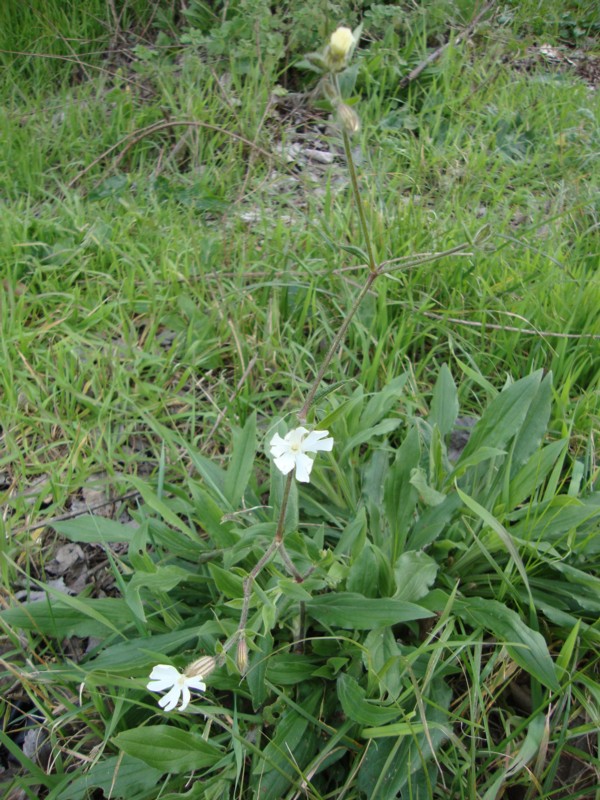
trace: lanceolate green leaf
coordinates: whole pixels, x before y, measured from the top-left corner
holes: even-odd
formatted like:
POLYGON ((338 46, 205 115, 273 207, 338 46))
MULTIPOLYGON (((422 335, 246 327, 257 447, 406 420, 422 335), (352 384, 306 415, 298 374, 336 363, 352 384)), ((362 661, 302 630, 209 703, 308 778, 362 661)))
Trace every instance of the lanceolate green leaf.
POLYGON ((252 473, 257 447, 256 422, 256 411, 249 417, 243 429, 234 435, 233 454, 225 477, 224 492, 232 507, 236 510, 245 491, 252 473))
POLYGON ((65 598, 67 599, 44 600, 21 604, 0 611, 0 619, 13 627, 36 631, 57 639, 75 635, 80 636, 105 636, 109 632, 123 633, 133 622, 133 615, 124 600, 115 598, 65 598), (70 601, 76 601, 76 606, 70 601))
POLYGON ((544 637, 538 632, 531 629, 516 612, 494 600, 475 597, 455 601, 453 611, 474 627, 480 627, 490 632, 504 643, 511 657, 515 662, 546 687, 558 692, 560 688, 553 662, 544 637))
POLYGON ((434 388, 429 419, 430 425, 436 424, 443 438, 450 433, 453 427, 457 417, 459 408, 457 390, 450 370, 446 364, 443 364, 441 368, 434 388))
POLYGON ((540 370, 513 384, 503 391, 492 401, 475 427, 458 463, 460 465, 482 447, 496 448, 503 449, 512 438, 519 431, 523 424, 533 400, 537 394, 542 375, 540 370))
POLYGON ((159 780, 164 770, 155 768, 141 760, 128 755, 123 756, 113 756, 92 765, 88 770, 71 780, 68 787, 59 793, 56 800, 82 800, 89 797, 92 790, 96 788, 102 791, 105 797, 113 797, 118 798, 131 797, 140 792, 144 793, 151 789, 159 780))
POLYGON ((223 751, 213 744, 207 741, 200 735, 191 731, 180 730, 170 725, 156 725, 152 726, 143 726, 122 732, 113 738, 113 742, 124 752, 143 761, 152 767, 161 771, 175 773, 198 770, 212 766, 223 756, 223 751))
POLYGON ((397 453, 394 462, 389 469, 384 488, 384 506, 391 533, 390 554, 392 563, 403 550, 412 523, 413 515, 418 496, 415 488, 411 485, 410 480, 412 470, 417 467, 420 459, 420 444, 418 430, 414 426, 409 432, 397 453))
POLYGON ((551 413, 552 393, 552 373, 548 373, 541 382, 530 404, 523 422, 516 437, 511 455, 511 473, 513 477, 516 472, 539 447, 546 432, 551 413))
POLYGON ((72 541, 92 543, 131 542, 136 528, 106 518, 89 514, 70 520, 53 523, 52 527, 59 533, 72 541))
POLYGON ((307 613, 323 625, 334 628, 368 630, 404 622, 427 618, 433 615, 430 611, 416 604, 392 598, 368 598, 361 594, 348 592, 339 592, 315 597, 307 604, 307 613))

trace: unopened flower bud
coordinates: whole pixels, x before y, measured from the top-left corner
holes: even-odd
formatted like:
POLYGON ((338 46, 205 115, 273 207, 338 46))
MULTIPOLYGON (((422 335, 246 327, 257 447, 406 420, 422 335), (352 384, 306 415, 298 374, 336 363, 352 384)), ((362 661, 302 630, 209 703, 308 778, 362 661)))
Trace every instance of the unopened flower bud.
POLYGON ((350 49, 354 44, 354 38, 350 28, 342 26, 335 30, 330 39, 329 45, 331 55, 337 59, 343 59, 348 53, 350 49))
POLYGON ((345 103, 339 103, 336 109, 340 123, 344 131, 349 134, 356 133, 360 128, 360 121, 358 116, 354 110, 345 103))
POLYGON ((217 662, 215 658, 211 656, 204 656, 193 662, 186 667, 184 674, 187 677, 194 677, 205 678, 216 668, 217 662))
POLYGON ((248 648, 246 640, 243 635, 238 641, 236 655, 236 661, 237 667, 241 675, 245 674, 248 667, 248 648))
POLYGON ((346 27, 339 27, 331 36, 329 43, 325 51, 325 60, 331 72, 339 72, 345 68, 352 54, 356 41, 351 29, 346 27))

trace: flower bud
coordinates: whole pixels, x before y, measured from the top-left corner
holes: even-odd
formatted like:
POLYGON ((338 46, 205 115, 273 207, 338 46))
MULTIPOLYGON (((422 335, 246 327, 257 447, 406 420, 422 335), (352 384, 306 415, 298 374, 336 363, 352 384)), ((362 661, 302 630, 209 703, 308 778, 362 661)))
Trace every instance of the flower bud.
POLYGON ((237 667, 241 675, 245 675, 248 665, 248 648, 246 640, 244 636, 241 636, 237 643, 236 660, 237 667))
POLYGON ((186 667, 184 674, 187 677, 196 677, 205 678, 217 667, 217 660, 211 656, 204 656, 193 662, 186 667))
POLYGON ((331 36, 329 44, 330 52, 333 57, 340 60, 346 57, 351 48, 354 44, 354 38, 351 29, 346 27, 339 27, 331 36))
POLYGON ((360 121, 358 116, 354 110, 345 103, 339 103, 336 108, 339 121, 344 131, 348 134, 356 133, 360 128, 360 121))
POLYGON ((329 43, 325 51, 325 60, 328 67, 331 72, 338 72, 342 70, 346 67, 356 43, 353 33, 350 28, 344 27, 339 27, 331 36, 329 43))

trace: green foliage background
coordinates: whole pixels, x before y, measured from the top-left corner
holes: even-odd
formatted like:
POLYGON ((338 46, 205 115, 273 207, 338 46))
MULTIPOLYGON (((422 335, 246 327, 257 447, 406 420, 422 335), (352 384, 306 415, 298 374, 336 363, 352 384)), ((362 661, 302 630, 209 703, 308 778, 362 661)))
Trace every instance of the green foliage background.
POLYGON ((1 118, 0 196, 2 449, 0 463, 4 534, 0 541, 2 656, 1 789, 60 800, 94 797, 405 798, 588 797, 598 782, 598 483, 597 444, 599 352, 598 207, 594 163, 598 139, 598 102, 583 76, 597 57, 595 3, 505 3, 404 89, 402 78, 477 13, 475 3, 261 2, 50 2, 4 3, 0 9, 1 118), (144 686, 153 663, 170 662, 181 668, 202 653, 212 653, 237 628, 244 580, 272 538, 283 482, 266 455, 272 432, 289 425, 361 282, 359 228, 335 130, 321 101, 297 99, 315 84, 296 64, 340 23, 364 23, 364 38, 345 86, 363 124, 355 143, 364 200, 379 260, 450 248, 489 225, 489 238, 466 256, 444 259, 381 279, 356 316, 316 404, 314 420, 337 440, 332 457, 318 456, 312 484, 292 493, 285 544, 306 581, 297 584, 277 558, 261 575, 251 596, 249 671, 243 680, 232 658, 210 676, 208 692, 184 714, 163 715, 144 686), (112 578, 110 596, 99 596, 94 577, 76 597, 57 590, 47 570, 60 541, 79 542, 112 578), (334 165, 322 172, 280 154, 304 139, 334 153, 334 165), (93 513, 61 520, 92 487, 104 502, 126 496, 111 520, 93 513), (26 755, 21 737, 40 730, 44 752, 26 755), (472 433, 461 455, 453 449, 460 428, 472 433), (86 653, 77 650, 75 637, 95 637, 86 653), (555 61, 539 54, 541 44, 556 48, 555 61))

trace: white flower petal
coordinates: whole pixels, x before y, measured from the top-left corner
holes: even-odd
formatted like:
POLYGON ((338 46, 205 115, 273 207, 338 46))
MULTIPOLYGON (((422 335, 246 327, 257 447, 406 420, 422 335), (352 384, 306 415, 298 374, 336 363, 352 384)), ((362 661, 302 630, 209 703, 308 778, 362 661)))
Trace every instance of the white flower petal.
POLYGON ((308 432, 306 428, 300 426, 300 427, 293 429, 287 433, 285 437, 285 441, 289 443, 290 446, 301 446, 303 439, 307 432, 308 432))
POLYGON ((184 711, 190 703, 191 699, 191 695, 187 684, 184 684, 181 689, 182 699, 181 705, 179 707, 179 711, 184 711))
POLYGON ((296 473, 295 471, 296 479, 300 482, 310 482, 310 473, 313 465, 313 461, 310 457, 303 453, 298 453, 296 457, 296 473))
POLYGON ((203 681, 201 676, 193 676, 186 679, 186 685, 191 688, 195 689, 202 692, 206 691, 206 685, 203 681))
POLYGON ((151 691, 163 691, 176 683, 180 676, 180 673, 173 667, 169 665, 156 665, 153 669, 150 675, 150 680, 146 687, 151 691))
POLYGON ((160 664, 154 666, 150 675, 150 679, 167 679, 173 682, 180 677, 180 673, 174 666, 160 664))
POLYGON ((274 462, 277 468, 285 475, 286 475, 293 470, 296 464, 296 456, 289 452, 287 452, 274 459, 274 462))
POLYGON ((165 695, 159 699, 158 703, 161 708, 168 712, 172 711, 176 706, 180 696, 181 692, 181 688, 176 685, 165 695))
POLYGON ((164 691, 173 685, 173 680, 162 679, 160 680, 149 681, 146 687, 149 690, 155 692, 160 692, 164 691))
POLYGON ((271 454, 274 457, 279 457, 285 452, 289 451, 289 446, 287 442, 277 433, 272 437, 270 442, 271 454))
POLYGON ((302 448, 303 452, 332 451, 334 441, 333 438, 322 438, 328 436, 328 431, 315 430, 307 435, 302 444, 302 448))

